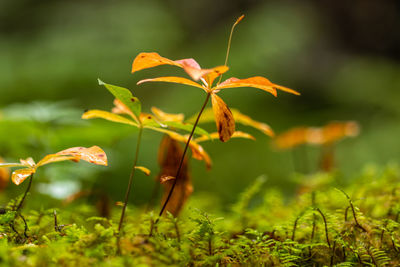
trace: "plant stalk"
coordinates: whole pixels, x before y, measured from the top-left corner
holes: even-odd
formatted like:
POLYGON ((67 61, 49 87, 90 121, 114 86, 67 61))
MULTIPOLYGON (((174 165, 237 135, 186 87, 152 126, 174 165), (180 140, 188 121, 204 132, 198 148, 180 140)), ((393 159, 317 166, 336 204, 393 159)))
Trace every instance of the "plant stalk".
POLYGON ((143 129, 142 125, 140 125, 139 130, 136 148, 136 151, 133 166, 131 171, 129 180, 128 185, 125 196, 124 203, 122 210, 118 228, 118 242, 119 240, 119 234, 122 228, 124 218, 127 205, 129 198, 135 172, 138 159, 139 152, 140 148, 141 140, 143 129))
POLYGON ((14 210, 18 212, 21 208, 24 202, 27 195, 30 190, 32 183, 33 178, 33 174, 32 173, 29 179, 29 182, 24 194, 17 207, 17 208, 14 210))
POLYGON ((157 223, 162 215, 171 197, 175 187, 180 174, 181 170, 185 157, 187 151, 191 140, 194 134, 194 132, 196 128, 202 114, 210 98, 211 93, 207 93, 207 96, 193 126, 192 130, 189 136, 184 149, 180 162, 179 166, 177 170, 173 184, 165 201, 160 211, 159 216, 156 221, 155 223, 157 223))

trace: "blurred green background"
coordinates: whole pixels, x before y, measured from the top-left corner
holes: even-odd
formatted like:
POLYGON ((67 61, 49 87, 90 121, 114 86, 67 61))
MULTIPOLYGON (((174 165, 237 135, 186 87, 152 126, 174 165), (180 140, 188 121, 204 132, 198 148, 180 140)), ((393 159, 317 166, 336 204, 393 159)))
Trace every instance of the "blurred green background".
MULTIPOLYGON (((230 70, 225 77, 265 76, 274 82, 301 91, 301 97, 282 93, 276 98, 262 91, 250 88, 230 89, 220 94, 230 107, 235 107, 255 119, 267 123, 278 133, 299 125, 321 126, 332 120, 357 120, 362 127, 360 137, 342 141, 337 147, 337 168, 349 179, 368 163, 382 164, 399 160, 400 109, 400 3, 396 0, 315 1, 210 0, 194 1, 172 0, 107 1, 103 0, 0 0, 0 156, 11 162, 31 155, 38 160, 43 156, 69 147, 98 145, 105 149, 109 157, 109 168, 70 163, 48 166, 39 172, 36 190, 62 197, 83 187, 95 187, 107 192, 114 201, 121 201, 134 155, 136 130, 129 127, 99 120, 85 121, 79 119, 84 110, 95 108, 109 110, 112 106, 112 95, 96 83, 98 77, 106 82, 129 88, 141 100, 145 112, 153 105, 172 113, 182 112, 189 117, 198 111, 203 101, 204 92, 181 85, 151 83, 136 87, 136 82, 143 78, 162 76, 169 69, 162 67, 130 74, 132 60, 140 52, 155 52, 172 59, 194 57, 204 68, 223 64, 230 27, 239 15, 246 15, 234 34, 229 63, 230 70)), ((215 163, 212 171, 206 171, 203 163, 191 159, 192 175, 196 194, 206 192, 220 196, 222 203, 232 203, 245 186, 249 185, 258 175, 267 174, 269 186, 277 186, 289 194, 295 186, 292 180, 293 166, 291 152, 278 152, 271 148, 271 139, 250 128, 238 126, 239 130, 248 131, 257 138, 257 142, 237 139, 224 143, 217 141, 203 144, 215 163)), ((137 173, 131 200, 139 204, 146 203, 150 197, 158 169, 156 157, 161 135, 146 131, 139 162, 153 171, 152 178, 137 173)), ((316 169, 319 150, 308 147, 310 170, 316 169)), ((23 191, 11 183, 5 193, 15 195, 23 191)), ((209 124, 206 129, 215 130, 215 124, 209 124)))

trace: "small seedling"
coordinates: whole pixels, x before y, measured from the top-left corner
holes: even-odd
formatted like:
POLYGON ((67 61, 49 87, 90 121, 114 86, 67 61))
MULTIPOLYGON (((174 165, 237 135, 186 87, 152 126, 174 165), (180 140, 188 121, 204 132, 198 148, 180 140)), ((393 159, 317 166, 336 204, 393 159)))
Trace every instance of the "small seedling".
POLYGON ((331 122, 322 127, 295 127, 277 136, 274 143, 277 148, 282 149, 291 149, 305 144, 321 146, 321 150, 320 169, 324 171, 331 171, 334 166, 334 145, 346 137, 354 137, 359 134, 360 128, 357 122, 351 121, 347 121, 345 122, 331 122))
MULTIPOLYGON (((183 84, 202 89, 206 94, 206 98, 198 114, 194 124, 193 129, 188 139, 178 168, 175 177, 179 177, 186 152, 195 130, 203 112, 211 97, 213 111, 220 140, 224 142, 228 141, 235 131, 235 122, 232 113, 226 104, 217 94, 217 93, 226 88, 245 87, 252 87, 257 88, 277 96, 277 89, 294 94, 299 95, 297 91, 273 83, 266 78, 259 76, 252 77, 245 79, 240 79, 231 77, 220 84, 222 74, 229 70, 227 65, 231 40, 234 28, 244 18, 241 16, 232 27, 228 43, 228 47, 224 65, 215 67, 210 69, 202 69, 195 59, 190 58, 178 60, 171 60, 161 56, 157 53, 140 53, 134 60, 132 66, 132 73, 145 69, 163 65, 172 65, 182 68, 193 80, 182 77, 178 77, 172 76, 147 79, 139 81, 138 84, 149 82, 166 82, 183 84), (212 85, 218 76, 220 80, 216 85, 212 85)), ((163 213, 176 185, 177 180, 176 178, 168 196, 159 214, 161 216, 163 213)))
MULTIPOLYGON (((104 86, 115 96, 114 104, 115 106, 111 112, 100 110, 89 110, 82 115, 83 119, 101 118, 107 120, 132 126, 138 128, 139 130, 136 147, 136 151, 133 166, 130 175, 126 191, 121 214, 118 229, 118 233, 121 231, 123 224, 126 208, 128 203, 136 168, 149 176, 151 171, 147 168, 142 166, 137 166, 143 129, 148 129, 166 134, 175 139, 182 140, 183 136, 176 132, 170 129, 166 129, 169 127, 186 131, 189 131, 193 128, 192 125, 175 121, 167 120, 159 120, 153 115, 141 112, 141 103, 138 98, 134 97, 128 89, 121 87, 105 83, 99 80, 99 84, 104 86)), ((208 133, 204 130, 198 127, 196 134, 208 136, 208 133)), ((200 154, 202 154, 203 149, 197 145, 196 147, 200 154)))
POLYGON ((33 177, 39 167, 52 163, 70 160, 76 162, 83 160, 94 164, 99 165, 107 166, 107 157, 105 153, 99 146, 94 146, 89 148, 81 147, 75 147, 64 150, 54 154, 50 154, 46 156, 41 160, 37 164, 32 158, 28 158, 24 160, 20 159, 20 163, 0 163, 0 171, 2 168, 23 167, 25 168, 17 170, 12 173, 12 180, 16 185, 20 185, 24 181, 29 178, 29 182, 27 187, 21 199, 18 204, 14 207, 14 211, 16 216, 20 216, 23 220, 25 225, 25 229, 24 234, 26 237, 27 226, 25 220, 20 213, 20 211, 27 196, 30 190, 32 183, 33 177))

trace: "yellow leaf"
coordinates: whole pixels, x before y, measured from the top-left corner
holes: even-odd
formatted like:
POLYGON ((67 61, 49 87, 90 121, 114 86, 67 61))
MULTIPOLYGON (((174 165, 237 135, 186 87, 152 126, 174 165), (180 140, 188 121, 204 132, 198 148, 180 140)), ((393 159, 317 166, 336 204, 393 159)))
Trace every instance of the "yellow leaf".
POLYGON ((141 166, 135 166, 135 169, 137 169, 141 171, 146 175, 149 176, 151 172, 148 168, 141 166))
POLYGON ((112 113, 119 114, 125 114, 130 116, 131 117, 138 123, 136 115, 124 104, 120 100, 116 98, 113 102, 115 106, 112 110, 112 113))
POLYGON ((274 136, 274 133, 270 126, 264 123, 256 121, 252 119, 248 116, 243 114, 237 110, 233 109, 231 110, 236 123, 240 123, 244 125, 250 126, 259 130, 265 134, 272 137, 274 136))
POLYGON ((183 122, 184 118, 184 114, 183 113, 175 114, 167 113, 158 108, 154 107, 152 107, 151 110, 154 115, 161 121, 168 122, 183 122))
POLYGON ((219 135, 221 141, 224 142, 228 141, 233 134, 235 130, 235 122, 232 113, 229 109, 227 105, 225 103, 220 97, 215 94, 211 94, 212 100, 212 106, 215 118, 217 128, 219 135))
POLYGON ((132 66, 132 73, 143 69, 155 67, 161 65, 166 65, 164 64, 179 66, 177 67, 181 67, 181 65, 172 60, 162 57, 157 53, 153 52, 149 53, 140 53, 134 60, 132 66))
POLYGON ((94 164, 99 165, 107 166, 107 157, 105 153, 100 147, 96 146, 93 146, 89 148, 81 147, 75 147, 64 150, 57 153, 55 154, 59 155, 63 155, 72 156, 77 159, 79 160, 83 160, 94 164))
POLYGON ((138 124, 131 120, 122 116, 110 112, 99 110, 89 110, 82 115, 82 119, 86 119, 101 118, 106 120, 115 122, 120 123, 131 125, 137 127, 138 127, 138 124))
POLYGON ((201 85, 195 82, 185 78, 181 77, 167 76, 169 77, 162 77, 147 79, 142 80, 137 83, 138 85, 147 82, 167 82, 174 83, 183 84, 191 86, 200 88, 206 91, 206 88, 205 88, 201 85))
POLYGON ((80 158, 76 156, 69 156, 53 154, 46 155, 43 159, 38 162, 37 167, 45 165, 51 163, 64 161, 71 160, 75 161, 79 161, 80 158))
MULTIPOLYGON (((231 137, 232 138, 241 138, 255 140, 255 138, 251 135, 247 133, 239 131, 235 131, 231 137)), ((202 136, 192 140, 195 141, 196 143, 203 142, 209 140, 209 137, 207 136, 202 136)), ((219 133, 217 132, 215 132, 210 134, 211 139, 219 139, 219 133)))
MULTIPOLYGON (((212 162, 209 156, 202 146, 195 142, 195 141, 191 140, 190 144, 189 142, 189 146, 191 149, 192 153, 192 157, 198 160, 203 160, 206 164, 207 169, 210 169, 212 165, 212 162)), ((161 132, 166 134, 173 139, 184 144, 186 144, 187 140, 188 140, 188 136, 184 136, 172 131, 164 129, 151 127, 145 127, 153 130, 161 132)))
POLYGON ((21 169, 17 170, 12 173, 12 180, 14 184, 18 185, 20 184, 29 177, 36 172, 36 168, 24 168, 26 169, 21 169))

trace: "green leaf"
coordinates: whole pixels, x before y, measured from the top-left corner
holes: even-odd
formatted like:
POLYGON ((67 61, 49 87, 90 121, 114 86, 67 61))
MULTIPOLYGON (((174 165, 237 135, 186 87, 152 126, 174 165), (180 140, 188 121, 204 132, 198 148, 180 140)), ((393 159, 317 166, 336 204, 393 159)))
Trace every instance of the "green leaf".
POLYGON ((99 85, 103 85, 118 99, 131 110, 136 117, 139 118, 141 111, 141 104, 138 98, 133 96, 129 89, 105 83, 98 79, 99 85))

